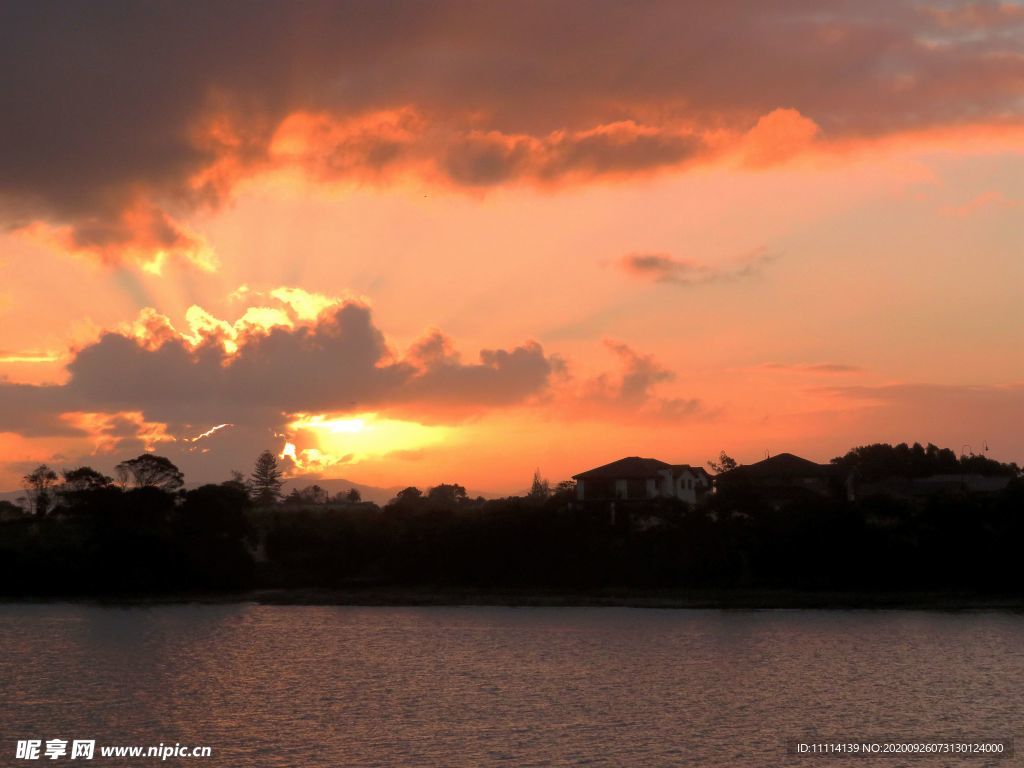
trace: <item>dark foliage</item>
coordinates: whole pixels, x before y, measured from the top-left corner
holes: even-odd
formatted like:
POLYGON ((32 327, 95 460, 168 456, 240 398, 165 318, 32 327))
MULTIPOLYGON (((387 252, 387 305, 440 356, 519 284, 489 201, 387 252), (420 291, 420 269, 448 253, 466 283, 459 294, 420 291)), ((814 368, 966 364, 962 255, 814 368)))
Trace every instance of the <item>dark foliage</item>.
POLYGON ((123 461, 114 468, 122 484, 130 483, 136 488, 154 488, 168 492, 176 491, 184 485, 184 474, 166 457, 145 453, 133 459, 123 461))
POLYGON ((842 591, 949 590, 1020 593, 1024 579, 1015 569, 1015 552, 1024 545, 1024 482, 1016 480, 1000 493, 985 494, 941 492, 923 501, 877 497, 852 502, 812 495, 794 497, 783 504, 749 493, 743 496, 714 497, 695 509, 671 500, 619 503, 613 523, 607 504, 582 505, 555 498, 540 507, 529 498, 436 503, 427 496, 404 493, 381 511, 371 506, 276 513, 258 525, 266 534, 267 586, 333 586, 367 583, 413 585, 582 589, 617 586, 643 588, 732 587, 842 591))
POLYGON ((930 443, 926 446, 916 443, 912 446, 902 443, 897 445, 875 444, 854 448, 842 457, 833 458, 832 462, 846 469, 855 470, 860 478, 867 481, 880 480, 895 477, 918 478, 936 475, 975 474, 987 476, 1002 475, 1017 476, 1021 470, 1014 464, 1004 464, 976 454, 958 456, 950 449, 939 448, 930 443))
MULTIPOLYGON (((247 489, 237 480, 175 493, 148 484, 126 491, 85 467, 65 473, 65 483, 54 490, 55 506, 45 515, 20 514, 13 506, 0 517, 0 590, 9 595, 60 594, 146 594, 273 587, 348 587, 390 585, 541 589, 646 588, 753 588, 870 592, 932 590, 1022 595, 1024 575, 1016 564, 1024 543, 1024 479, 1016 477, 1000 490, 986 493, 947 488, 919 497, 874 495, 850 501, 841 493, 792 493, 741 485, 708 496, 695 508, 673 499, 584 503, 576 500, 567 484, 546 498, 470 499, 460 485, 444 484, 427 490, 405 489, 383 509, 350 495, 332 500, 310 493, 311 503, 252 507, 247 489)), ((914 471, 921 456, 937 472, 950 460, 944 452, 896 446, 890 450, 897 471, 914 471)), ((870 468, 883 450, 871 447, 847 454, 870 468)))
POLYGON ((264 450, 257 458, 249 482, 252 498, 255 503, 265 505, 274 503, 280 500, 283 474, 278 465, 276 456, 270 450, 264 450))
POLYGON ((159 592, 241 588, 253 583, 253 562, 246 540, 251 532, 245 512, 249 500, 243 490, 209 484, 180 496, 149 485, 125 491, 113 485, 61 494, 62 503, 44 518, 16 519, 0 524, 0 586, 5 594, 150 594, 159 592))

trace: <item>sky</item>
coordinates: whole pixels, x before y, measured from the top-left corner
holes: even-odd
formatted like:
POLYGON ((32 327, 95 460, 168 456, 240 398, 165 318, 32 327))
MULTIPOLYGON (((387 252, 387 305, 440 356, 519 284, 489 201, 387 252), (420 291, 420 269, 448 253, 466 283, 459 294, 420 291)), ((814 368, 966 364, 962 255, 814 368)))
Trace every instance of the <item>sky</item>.
POLYGON ((270 448, 292 478, 340 478, 381 486, 457 483, 494 494, 522 491, 536 469, 553 482, 629 454, 699 465, 725 451, 746 464, 786 450, 821 462, 863 443, 917 441, 1024 463, 1024 3, 875 1, 547 2, 18 2, 0 0, 0 382, 0 491, 39 464, 102 469, 147 450, 170 457, 193 482, 222 481, 270 448))

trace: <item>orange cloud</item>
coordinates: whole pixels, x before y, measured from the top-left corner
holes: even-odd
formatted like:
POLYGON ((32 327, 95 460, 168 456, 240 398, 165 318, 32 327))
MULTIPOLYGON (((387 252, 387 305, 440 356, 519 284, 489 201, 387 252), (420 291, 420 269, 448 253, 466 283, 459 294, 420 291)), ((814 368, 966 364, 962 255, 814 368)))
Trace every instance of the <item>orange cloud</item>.
POLYGON ((385 179, 390 172, 408 165, 415 155, 423 152, 425 121, 412 109, 407 107, 350 117, 335 117, 326 113, 314 114, 299 112, 287 116, 276 129, 268 147, 269 162, 274 167, 297 167, 314 179, 325 181, 366 178, 385 179))
POLYGON ((263 335, 276 328, 293 328, 297 326, 314 324, 328 310, 341 304, 342 300, 292 287, 279 287, 265 293, 246 290, 240 295, 253 299, 265 299, 269 304, 248 306, 236 320, 230 322, 217 317, 198 305, 191 305, 185 312, 186 331, 177 329, 168 317, 149 307, 142 309, 137 318, 119 329, 122 334, 134 339, 144 349, 154 351, 167 343, 182 342, 192 351, 209 344, 219 345, 230 356, 235 355, 250 337, 263 335))
POLYGON ((440 3, 429 10, 414 2, 369 7, 321 2, 282 4, 240 18, 188 0, 127 9, 114 25, 100 8, 85 8, 69 26, 57 7, 36 4, 8 19, 4 32, 20 44, 0 46, 5 70, 23 73, 0 84, 2 103, 12 104, 0 150, 0 215, 4 223, 105 263, 127 264, 158 272, 172 263, 212 270, 217 262, 200 236, 182 223, 195 211, 225 203, 246 178, 292 168, 318 180, 387 181, 407 172, 473 189, 520 182, 555 185, 681 168, 716 157, 723 143, 750 168, 786 162, 823 143, 848 145, 965 126, 1020 126, 1024 118, 1020 97, 1023 27, 1017 5, 997 2, 924 10, 913 0, 823 1, 812 15, 793 3, 770 4, 753 13, 741 4, 655 3, 640 13, 628 5, 559 0, 550 5, 440 3), (176 38, 190 29, 187 47, 176 38))
POLYGON ((698 398, 667 397, 660 393, 661 386, 677 380, 676 372, 664 366, 654 354, 640 352, 628 344, 614 339, 604 339, 603 346, 617 358, 618 369, 579 379, 567 371, 554 386, 551 397, 540 405, 544 418, 563 421, 598 420, 624 421, 632 424, 684 417, 706 419, 710 414, 698 398))
POLYGON ((754 168, 766 167, 787 161, 809 150, 820 133, 820 128, 814 121, 802 115, 796 109, 777 109, 759 118, 755 127, 745 134, 740 143, 740 151, 745 165, 754 168))
POLYGON ((175 438, 169 434, 166 424, 147 421, 143 413, 139 411, 111 412, 79 412, 61 413, 61 418, 84 433, 93 446, 92 454, 110 454, 126 448, 129 453, 136 449, 149 452, 154 451, 160 443, 174 442, 175 438))
POLYGON ((206 272, 214 271, 218 264, 216 257, 204 238, 173 219, 164 211, 144 201, 139 201, 119 212, 115 217, 101 216, 75 220, 69 224, 54 226, 39 219, 16 230, 21 235, 41 244, 69 254, 107 265, 131 264, 151 274, 160 275, 169 262, 206 272))

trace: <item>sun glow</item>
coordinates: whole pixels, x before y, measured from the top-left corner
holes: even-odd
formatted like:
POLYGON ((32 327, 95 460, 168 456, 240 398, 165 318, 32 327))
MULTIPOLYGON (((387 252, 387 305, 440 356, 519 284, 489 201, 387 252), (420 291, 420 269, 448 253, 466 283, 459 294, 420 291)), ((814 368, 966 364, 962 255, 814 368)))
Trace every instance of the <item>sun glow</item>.
POLYGON ((43 351, 30 351, 28 352, 0 352, 0 363, 48 363, 57 361, 61 358, 61 354, 57 352, 43 351))
POLYGON ((362 460, 381 457, 398 452, 417 451, 443 440, 452 432, 449 428, 425 425, 417 422, 380 418, 375 412, 334 417, 324 414, 296 414, 288 426, 288 438, 280 455, 281 459, 290 459, 298 471, 323 470, 332 466, 357 463, 362 460))

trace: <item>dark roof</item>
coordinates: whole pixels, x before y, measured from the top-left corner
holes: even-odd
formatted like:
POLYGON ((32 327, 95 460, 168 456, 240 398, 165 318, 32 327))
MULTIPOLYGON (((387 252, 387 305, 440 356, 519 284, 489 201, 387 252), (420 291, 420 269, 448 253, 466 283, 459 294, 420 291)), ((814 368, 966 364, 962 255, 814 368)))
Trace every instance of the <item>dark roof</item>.
POLYGON ((643 479, 657 476, 660 471, 673 469, 671 465, 656 459, 636 457, 626 457, 602 466, 574 475, 573 479, 591 480, 596 479, 643 479))
POLYGON ((837 468, 830 464, 820 464, 789 453, 782 453, 753 464, 740 466, 733 469, 717 475, 716 479, 747 478, 753 480, 762 480, 827 477, 836 473, 837 468))

